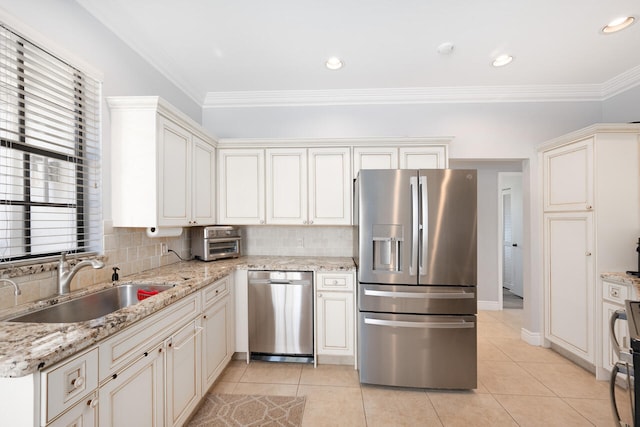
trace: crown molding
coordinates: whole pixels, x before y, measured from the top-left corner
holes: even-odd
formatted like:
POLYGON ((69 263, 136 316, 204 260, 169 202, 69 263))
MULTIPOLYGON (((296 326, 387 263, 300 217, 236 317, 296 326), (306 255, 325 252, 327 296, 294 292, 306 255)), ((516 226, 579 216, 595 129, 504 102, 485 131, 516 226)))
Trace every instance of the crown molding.
POLYGON ((608 99, 628 90, 640 85, 640 66, 637 66, 620 74, 602 84, 603 100, 608 99))
POLYGON ((210 92, 206 94, 203 108, 264 107, 287 106, 369 105, 400 104, 451 103, 541 102, 600 102, 617 95, 640 84, 640 66, 636 66, 601 84, 542 85, 528 86, 471 86, 455 87, 356 89, 334 90, 299 90, 210 92))
POLYGON ((256 107, 287 106, 363 105, 399 104, 448 103, 457 103, 480 102, 484 103, 507 102, 598 101, 602 99, 601 85, 553 85, 551 86, 479 86, 424 88, 349 89, 345 90, 299 90, 265 91, 210 92, 206 95, 203 108, 256 107))
POLYGON ((393 146, 417 146, 421 147, 428 146, 441 146, 447 149, 449 144, 453 141, 454 136, 424 137, 418 137, 398 136, 396 137, 367 137, 345 138, 220 138, 218 141, 218 148, 274 148, 305 147, 341 147, 346 146, 355 147, 364 146, 368 147, 375 146, 382 146, 386 147, 393 146))

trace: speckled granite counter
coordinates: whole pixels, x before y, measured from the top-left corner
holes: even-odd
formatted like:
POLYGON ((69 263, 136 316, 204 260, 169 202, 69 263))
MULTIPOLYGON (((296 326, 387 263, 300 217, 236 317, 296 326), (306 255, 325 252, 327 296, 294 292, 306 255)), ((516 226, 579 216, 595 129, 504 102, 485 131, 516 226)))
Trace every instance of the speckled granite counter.
MULTIPOLYGON (((117 284, 140 283, 171 284, 176 286, 153 297, 94 320, 83 322, 64 324, 51 324, 19 323, 0 321, 0 377, 20 377, 49 366, 86 348, 127 327, 153 313, 239 269, 256 270, 345 271, 356 271, 352 258, 336 257, 297 257, 249 256, 230 260, 222 260, 208 263, 197 261, 182 262, 125 277, 117 284)), ((111 281, 93 286, 63 297, 56 297, 0 312, 0 318, 6 319, 25 312, 32 311, 92 292, 112 286, 111 281)))
POLYGON ((601 274, 601 278, 605 280, 612 281, 635 286, 636 291, 640 296, 640 277, 633 276, 629 274, 622 272, 607 272, 601 274))

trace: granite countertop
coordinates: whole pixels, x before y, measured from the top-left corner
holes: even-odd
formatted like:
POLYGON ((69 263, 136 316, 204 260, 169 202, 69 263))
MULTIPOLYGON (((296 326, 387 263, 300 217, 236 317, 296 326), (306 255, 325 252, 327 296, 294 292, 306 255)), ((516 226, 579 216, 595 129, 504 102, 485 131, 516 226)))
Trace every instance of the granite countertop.
POLYGON ((606 272, 601 274, 601 278, 605 280, 612 281, 629 285, 635 286, 637 292, 640 296, 640 277, 634 276, 624 272, 606 272))
POLYGON ((98 284, 62 297, 55 297, 5 310, 0 311, 0 319, 7 318, 33 311, 112 286, 131 283, 152 284, 169 284, 177 286, 138 303, 94 320, 74 323, 25 323, 0 321, 0 377, 19 377, 33 373, 68 357, 98 342, 192 293, 230 274, 238 269, 255 270, 343 271, 356 271, 352 258, 342 257, 323 257, 245 256, 237 259, 221 260, 212 262, 190 261, 177 263, 128 276, 116 283, 109 282, 98 284))

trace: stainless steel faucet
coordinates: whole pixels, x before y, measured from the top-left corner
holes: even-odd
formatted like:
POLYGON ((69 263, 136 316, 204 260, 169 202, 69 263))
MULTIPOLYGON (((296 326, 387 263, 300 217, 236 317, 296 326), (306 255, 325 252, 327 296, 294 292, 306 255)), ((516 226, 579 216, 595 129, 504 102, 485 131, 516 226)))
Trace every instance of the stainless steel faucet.
POLYGON ((70 284, 77 272, 82 268, 90 266, 95 269, 99 269, 104 267, 104 263, 99 260, 83 260, 70 269, 69 268, 66 262, 66 253, 62 252, 58 267, 58 294, 62 295, 70 293, 70 284))
POLYGON ((10 284, 13 285, 14 289, 14 295, 17 296, 21 295, 21 291, 18 285, 12 280, 4 278, 0 278, 0 282, 5 282, 10 284))

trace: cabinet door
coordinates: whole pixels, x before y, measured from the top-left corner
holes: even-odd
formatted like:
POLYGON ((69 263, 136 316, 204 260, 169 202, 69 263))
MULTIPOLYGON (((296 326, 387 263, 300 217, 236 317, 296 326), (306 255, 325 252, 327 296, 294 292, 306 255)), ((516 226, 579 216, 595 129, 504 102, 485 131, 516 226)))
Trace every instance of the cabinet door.
POLYGON ((319 225, 351 225, 351 206, 352 182, 350 167, 350 148, 337 147, 335 148, 316 148, 308 150, 309 160, 309 223, 319 225))
POLYGON ((447 167, 447 159, 446 148, 443 146, 427 146, 425 147, 402 147, 399 149, 400 157, 400 169, 442 169, 447 167))
POLYGON ((141 355, 132 365, 114 375, 109 381, 100 388, 99 407, 99 425, 114 427, 156 427, 164 425, 164 388, 163 363, 164 359, 163 344, 159 345, 141 355))
POLYGON ((182 425, 199 402, 202 395, 201 382, 201 336, 202 328, 199 324, 199 319, 195 319, 173 335, 167 340, 166 367, 166 421, 169 426, 182 425))
POLYGON ((544 227, 545 294, 547 309, 545 330, 546 338, 587 361, 594 363, 595 359, 594 345, 595 335, 595 290, 593 251, 593 218, 591 212, 578 212, 580 213, 545 214, 544 227))
POLYGON ((195 224, 204 225, 215 224, 215 148, 197 136, 193 136, 193 158, 192 162, 193 166, 192 183, 192 222, 195 224))
POLYGON ((264 224, 265 220, 264 211, 265 196, 264 187, 264 151, 247 149, 225 150, 218 151, 219 171, 219 222, 225 224, 264 224))
POLYGON ((190 185, 191 179, 191 135, 188 131, 160 116, 158 121, 159 131, 159 144, 158 161, 160 166, 158 172, 159 192, 158 205, 158 225, 165 226, 181 226, 188 225, 191 218, 191 189, 190 185))
POLYGON ((98 426, 98 403, 97 392, 91 395, 77 404, 53 422, 47 425, 49 427, 91 427, 98 426))
POLYGON ((353 160, 353 178, 356 178, 360 169, 394 169, 398 168, 398 147, 355 147, 353 150, 354 159, 353 160))
POLYGON ((349 356, 354 355, 354 303, 353 294, 349 292, 320 292, 317 296, 317 354, 322 355, 332 355, 349 356))
POLYGON ((204 395, 213 384, 226 365, 231 356, 229 342, 231 338, 228 323, 232 321, 232 313, 230 309, 233 304, 228 295, 213 305, 204 312, 202 318, 203 333, 202 354, 202 371, 203 375, 202 384, 202 394, 204 395))
POLYGON ((308 223, 307 212, 307 158, 306 149, 267 149, 266 154, 266 201, 267 213, 266 220, 268 224, 292 224, 299 225, 308 223))
POLYGON ((544 205, 544 211, 583 211, 593 209, 594 200, 593 193, 594 189, 593 182, 593 138, 583 140, 547 151, 543 153, 544 205))

